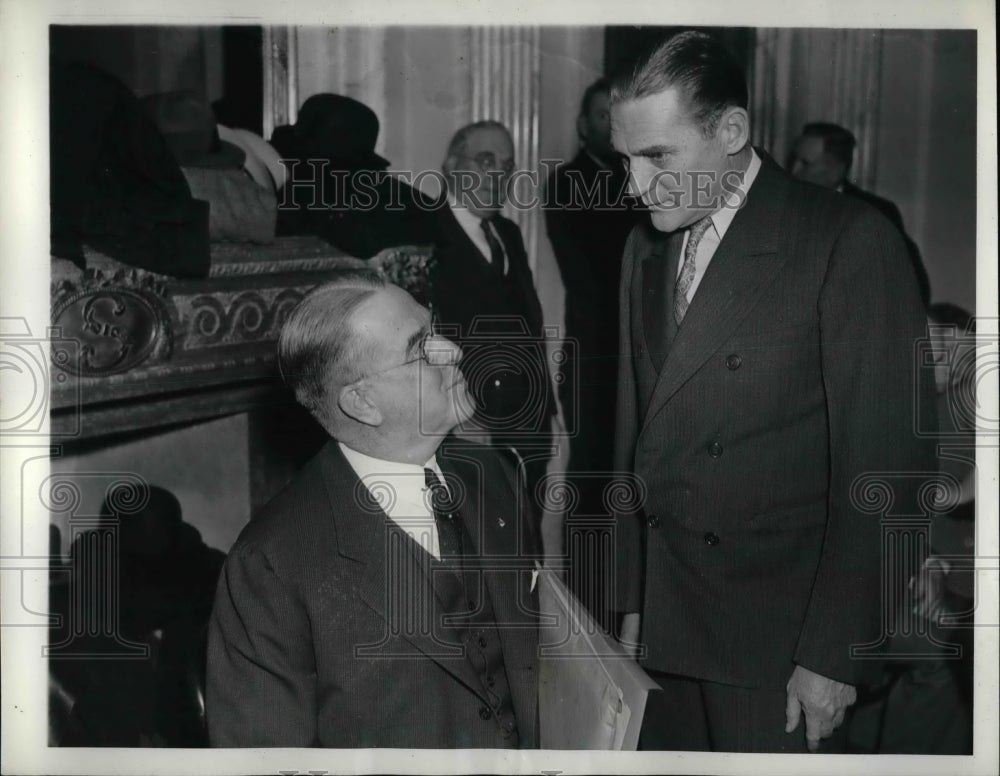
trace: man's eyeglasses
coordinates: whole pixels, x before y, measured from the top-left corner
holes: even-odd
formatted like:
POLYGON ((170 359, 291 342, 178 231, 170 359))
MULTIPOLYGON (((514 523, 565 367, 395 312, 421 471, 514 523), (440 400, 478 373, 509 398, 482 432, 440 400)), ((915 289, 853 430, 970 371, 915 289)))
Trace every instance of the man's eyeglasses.
POLYGON ((381 375, 421 361, 431 366, 445 366, 457 363, 460 357, 461 351, 459 347, 435 330, 437 325, 435 321, 431 323, 430 330, 424 333, 416 348, 416 355, 404 361, 368 374, 363 379, 381 375))
POLYGON ((462 156, 474 162, 478 168, 484 172, 492 170, 499 170, 508 174, 512 172, 515 168, 515 161, 511 158, 501 162, 494 153, 486 151, 472 156, 462 156))

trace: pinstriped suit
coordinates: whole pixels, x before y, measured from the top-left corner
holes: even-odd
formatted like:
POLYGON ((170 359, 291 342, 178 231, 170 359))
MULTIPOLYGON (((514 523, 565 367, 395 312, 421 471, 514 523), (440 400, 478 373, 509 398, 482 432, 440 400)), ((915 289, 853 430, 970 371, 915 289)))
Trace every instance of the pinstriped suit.
MULTIPOLYGON (((648 272, 666 269, 667 294, 671 294, 680 240, 643 225, 633 230, 625 250, 620 300, 622 309, 616 467, 640 475, 649 491, 641 513, 618 515, 618 607, 641 613, 646 668, 729 685, 782 690, 796 663, 828 677, 857 685, 870 665, 850 658, 850 646, 878 640, 880 629, 881 526, 879 516, 864 513, 851 504, 851 484, 865 472, 933 472, 933 450, 913 435, 916 392, 933 395, 928 374, 915 379, 913 352, 926 324, 912 268, 897 230, 871 207, 791 179, 758 149, 764 165, 715 254, 680 328, 666 337, 670 345, 658 370, 649 352, 646 333, 671 306, 649 295, 648 272)), ((907 502, 914 494, 897 492, 897 503, 907 502)))

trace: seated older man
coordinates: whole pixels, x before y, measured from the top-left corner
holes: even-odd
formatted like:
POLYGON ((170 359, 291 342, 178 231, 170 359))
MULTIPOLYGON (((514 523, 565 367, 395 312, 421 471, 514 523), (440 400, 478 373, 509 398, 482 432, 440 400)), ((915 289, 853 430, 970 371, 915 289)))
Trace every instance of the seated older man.
POLYGON ((207 712, 211 743, 216 746, 265 746, 501 748, 537 746, 537 597, 532 577, 535 543, 510 464, 494 451, 447 435, 475 411, 458 366, 462 350, 434 332, 430 314, 404 291, 369 273, 356 273, 315 289, 291 314, 280 335, 279 362, 288 386, 333 438, 243 531, 229 554, 219 584, 209 633, 207 712))

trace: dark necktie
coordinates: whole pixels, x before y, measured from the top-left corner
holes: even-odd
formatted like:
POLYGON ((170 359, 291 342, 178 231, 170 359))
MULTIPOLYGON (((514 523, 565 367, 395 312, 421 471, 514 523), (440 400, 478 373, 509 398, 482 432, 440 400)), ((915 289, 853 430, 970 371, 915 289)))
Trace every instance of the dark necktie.
POLYGON ((462 542, 460 528, 457 522, 459 518, 453 507, 448 489, 431 468, 424 468, 425 484, 428 489, 438 535, 438 542, 441 560, 453 559, 462 554, 462 542))
POLYGON ((696 254, 698 246, 707 229, 713 225, 710 217, 706 217, 692 225, 689 229, 688 239, 684 252, 683 263, 676 283, 674 299, 674 317, 677 325, 680 325, 687 311, 689 304, 687 295, 692 284, 696 273, 696 254))
POLYGON ((482 219, 480 225, 485 235, 486 240, 490 250, 490 265, 496 273, 502 276, 504 273, 504 254, 503 247, 490 224, 491 219, 482 219))

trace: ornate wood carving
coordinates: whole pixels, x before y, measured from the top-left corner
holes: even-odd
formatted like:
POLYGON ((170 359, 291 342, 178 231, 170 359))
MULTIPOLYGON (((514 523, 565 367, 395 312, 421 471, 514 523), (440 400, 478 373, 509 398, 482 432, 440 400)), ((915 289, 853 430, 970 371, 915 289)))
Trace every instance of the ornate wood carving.
POLYGON ((199 279, 172 278, 125 266, 90 251, 87 256, 88 270, 82 273, 67 262, 53 264, 51 426, 54 437, 93 437, 246 411, 262 404, 281 400, 282 390, 276 367, 276 341, 287 315, 309 290, 346 270, 375 269, 426 302, 431 253, 427 247, 404 246, 388 249, 366 261, 345 255, 315 237, 290 237, 267 246, 213 245, 210 277, 199 279))
POLYGON ((175 297, 173 301, 178 312, 185 339, 182 346, 184 351, 258 341, 276 341, 286 317, 308 291, 309 285, 295 288, 273 288, 256 291, 228 292, 175 297))
POLYGON ((128 371, 148 361, 156 362, 168 358, 172 347, 171 328, 164 298, 163 284, 150 274, 135 271, 106 276, 99 272, 85 274, 79 284, 63 280, 55 290, 51 321, 63 338, 78 342, 78 347, 66 351, 67 357, 54 359, 55 367, 76 376, 100 377, 128 371))

